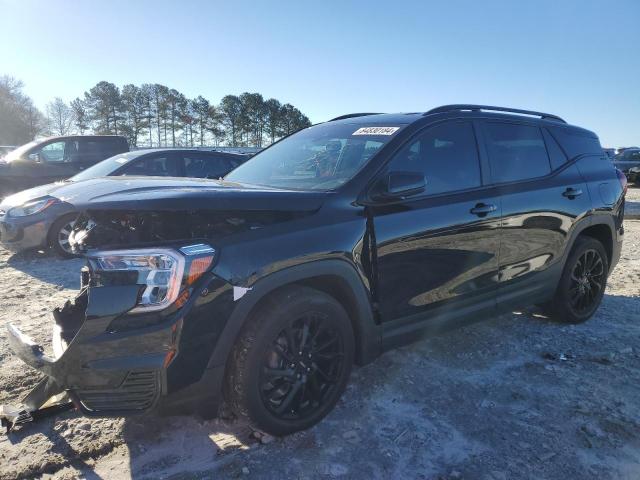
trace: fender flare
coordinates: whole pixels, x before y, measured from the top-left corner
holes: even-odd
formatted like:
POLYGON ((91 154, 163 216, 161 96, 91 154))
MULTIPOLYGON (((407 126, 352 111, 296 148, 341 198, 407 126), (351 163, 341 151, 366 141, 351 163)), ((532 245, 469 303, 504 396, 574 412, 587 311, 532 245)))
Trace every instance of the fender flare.
POLYGON ((575 225, 566 244, 566 247, 561 258, 562 269, 564 269, 565 264, 570 252, 572 250, 576 240, 583 231, 590 227, 598 225, 604 225, 608 226, 611 234, 612 247, 616 237, 615 232, 616 231, 614 219, 611 215, 593 215, 593 214, 580 220, 575 225))
POLYGON ((321 276, 339 276, 348 286, 348 292, 355 306, 355 315, 351 314, 357 340, 356 351, 356 364, 365 364, 374 360, 381 352, 381 332, 375 322, 371 304, 366 289, 355 268, 345 260, 329 259, 299 265, 286 268, 263 277, 253 284, 251 288, 240 300, 230 316, 211 356, 207 368, 214 368, 226 365, 227 359, 241 331, 254 308, 266 295, 283 286, 321 276))

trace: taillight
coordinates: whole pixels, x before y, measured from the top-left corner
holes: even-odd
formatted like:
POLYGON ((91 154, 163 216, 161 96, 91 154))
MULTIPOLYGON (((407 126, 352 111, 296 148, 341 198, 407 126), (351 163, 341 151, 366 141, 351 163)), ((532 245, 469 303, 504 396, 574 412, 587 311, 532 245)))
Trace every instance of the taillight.
POLYGON ((616 172, 617 176, 622 188, 624 196, 625 195, 626 195, 628 184, 627 178, 625 174, 620 170, 616 168, 616 172))

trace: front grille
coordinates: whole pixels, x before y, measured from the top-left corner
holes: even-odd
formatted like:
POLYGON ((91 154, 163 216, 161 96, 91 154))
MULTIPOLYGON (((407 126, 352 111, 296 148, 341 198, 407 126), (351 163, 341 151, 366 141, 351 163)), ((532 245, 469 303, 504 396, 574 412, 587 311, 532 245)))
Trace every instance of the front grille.
POLYGON ((93 412, 136 411, 146 410, 152 406, 158 396, 159 390, 159 379, 157 371, 132 371, 127 374, 127 376, 119 388, 110 390, 79 390, 75 392, 78 396, 82 404, 89 410, 93 412))

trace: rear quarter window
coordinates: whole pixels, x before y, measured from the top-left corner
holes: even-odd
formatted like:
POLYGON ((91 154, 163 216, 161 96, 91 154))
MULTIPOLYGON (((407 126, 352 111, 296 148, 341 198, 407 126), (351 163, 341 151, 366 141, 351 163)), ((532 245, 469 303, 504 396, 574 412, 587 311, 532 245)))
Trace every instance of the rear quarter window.
POLYGON ((598 137, 590 132, 568 127, 548 127, 549 131, 558 142, 562 148, 571 159, 579 155, 586 154, 591 154, 602 155, 602 148, 600 143, 598 137))

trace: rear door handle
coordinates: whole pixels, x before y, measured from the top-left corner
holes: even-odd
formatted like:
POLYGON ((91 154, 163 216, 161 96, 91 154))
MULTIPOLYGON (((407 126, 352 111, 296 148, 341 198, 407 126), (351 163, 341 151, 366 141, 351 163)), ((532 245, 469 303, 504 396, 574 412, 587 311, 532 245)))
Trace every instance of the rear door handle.
POLYGON ((489 213, 493 212, 497 210, 497 208, 495 205, 491 204, 478 203, 475 207, 470 210, 470 213, 474 214, 481 217, 485 216, 489 213))
POLYGON ((564 196, 570 199, 573 199, 583 194, 581 189, 575 189, 570 187, 565 190, 562 194, 564 196))

